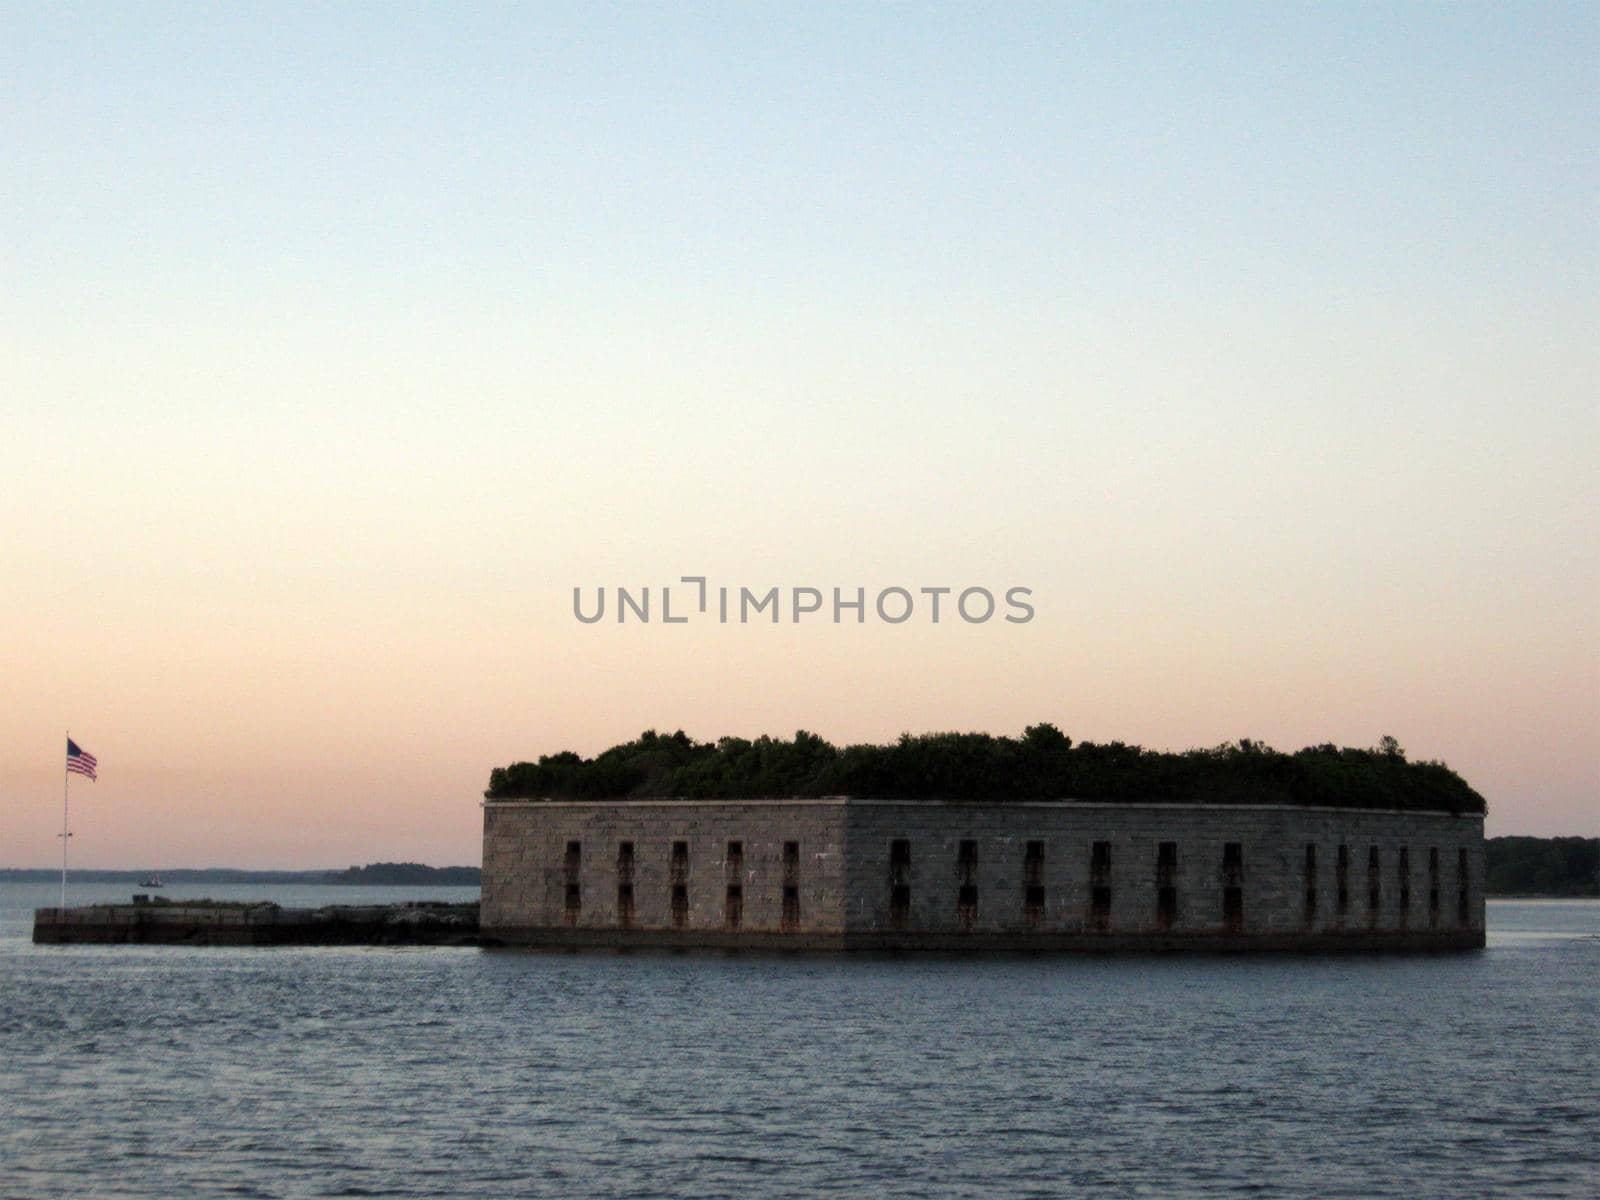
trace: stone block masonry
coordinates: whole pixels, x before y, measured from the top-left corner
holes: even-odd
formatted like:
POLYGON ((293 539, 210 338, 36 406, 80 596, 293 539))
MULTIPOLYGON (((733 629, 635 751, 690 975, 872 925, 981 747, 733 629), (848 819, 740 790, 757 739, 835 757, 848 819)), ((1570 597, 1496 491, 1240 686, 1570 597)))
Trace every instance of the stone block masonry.
POLYGON ((786 942, 837 939, 845 933, 844 803, 836 801, 663 802, 534 803, 498 802, 485 805, 483 897, 493 936, 507 941, 610 944, 663 943, 739 943, 782 937, 786 942))
POLYGON ((1464 950, 1484 945, 1484 852, 1482 815, 1263 805, 961 802, 828 798, 785 800, 486 801, 480 930, 486 944, 553 946, 709 946, 814 949, 1109 950, 1464 950))

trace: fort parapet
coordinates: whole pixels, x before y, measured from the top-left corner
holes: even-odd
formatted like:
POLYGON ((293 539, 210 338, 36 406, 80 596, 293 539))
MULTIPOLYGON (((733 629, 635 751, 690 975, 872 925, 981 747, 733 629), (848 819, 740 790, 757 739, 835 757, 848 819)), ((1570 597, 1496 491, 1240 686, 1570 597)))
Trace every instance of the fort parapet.
POLYGON ((544 946, 683 946, 833 949, 1338 951, 1471 949, 1484 945, 1484 847, 1482 814, 1237 804, 877 800, 876 799, 537 801, 485 801, 480 931, 485 944, 544 946))

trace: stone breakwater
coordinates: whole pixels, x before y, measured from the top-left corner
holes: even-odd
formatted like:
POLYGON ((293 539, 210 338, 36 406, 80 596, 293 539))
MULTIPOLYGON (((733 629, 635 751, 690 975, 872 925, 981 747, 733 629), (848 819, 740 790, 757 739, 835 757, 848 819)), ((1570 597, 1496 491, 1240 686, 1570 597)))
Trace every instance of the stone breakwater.
POLYGON ((39 944, 169 944, 215 946, 332 945, 476 945, 478 941, 478 904, 423 904, 360 906, 326 906, 314 909, 283 908, 275 904, 184 904, 180 902, 37 909, 34 914, 33 941, 39 944))

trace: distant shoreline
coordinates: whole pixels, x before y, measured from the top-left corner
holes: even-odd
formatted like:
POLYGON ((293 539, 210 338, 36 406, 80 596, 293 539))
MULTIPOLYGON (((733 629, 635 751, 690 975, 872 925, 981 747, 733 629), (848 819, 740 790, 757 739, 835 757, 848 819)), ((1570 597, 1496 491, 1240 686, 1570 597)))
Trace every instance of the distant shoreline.
MULTIPOLYGON (((70 880, 83 883, 123 883, 137 885, 156 875, 167 885, 196 883, 260 885, 264 884, 378 886, 480 886, 480 868, 476 866, 433 867, 414 863, 379 863, 345 869, 293 870, 255 870, 224 868, 118 869, 71 869, 70 880)), ((60 880, 58 868, 0 868, 0 882, 47 882, 60 880)))
MULTIPOLYGON (((335 870, 299 872, 216 870, 196 869, 160 873, 165 883, 220 883, 266 886, 277 884, 295 884, 313 886, 342 886, 344 872, 335 870)), ((116 870, 85 870, 70 872, 70 881, 81 883, 125 883, 137 887, 151 872, 116 870)), ((1499 901, 1600 900, 1600 892, 1585 894, 1563 893, 1497 892, 1490 890, 1485 893, 1486 899, 1499 901)), ((0 883, 54 883, 60 880, 60 869, 38 868, 0 868, 0 883)), ((389 886, 400 887, 433 886, 479 887, 478 868, 432 868, 438 872, 469 870, 475 873, 470 882, 460 883, 431 879, 395 882, 356 882, 353 886, 389 886)))
MULTIPOLYGON (((1485 840, 1487 859, 1486 897, 1496 899, 1580 899, 1600 897, 1600 839, 1576 836, 1558 837, 1499 836, 1485 840)), ((156 873, 167 884, 304 885, 481 887, 481 872, 478 866, 433 867, 425 864, 381 862, 341 869, 299 870, 256 870, 225 868, 152 868, 72 870, 70 878, 81 883, 110 883, 139 885, 156 873)), ((60 879, 58 868, 0 868, 0 882, 52 882, 60 879)))

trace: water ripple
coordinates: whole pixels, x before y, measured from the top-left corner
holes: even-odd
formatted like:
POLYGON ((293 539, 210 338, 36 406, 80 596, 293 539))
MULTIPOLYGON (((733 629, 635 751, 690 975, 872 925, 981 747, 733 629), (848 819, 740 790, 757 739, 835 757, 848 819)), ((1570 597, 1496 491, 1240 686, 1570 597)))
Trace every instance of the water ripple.
POLYGON ((1600 945, 1589 937, 1600 908, 1576 906, 1576 927, 1499 929, 1482 955, 1376 959, 826 959, 684 955, 552 956, 436 950, 33 947, 18 936, 0 936, 0 1196, 487 1197, 831 1196, 1038 1197, 1094 1191, 1133 1196, 1592 1196, 1600 1161, 1600 1068, 1595 1041, 1600 945))

